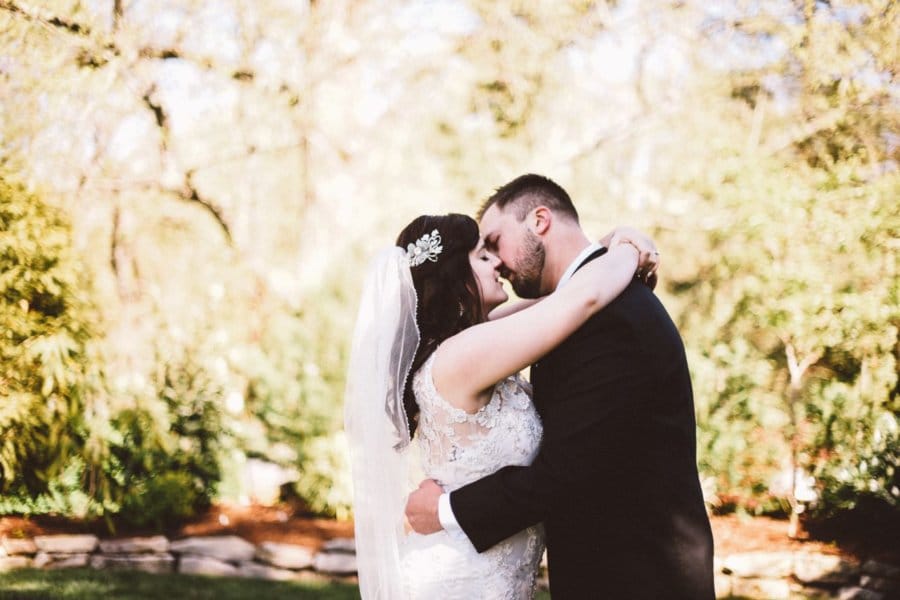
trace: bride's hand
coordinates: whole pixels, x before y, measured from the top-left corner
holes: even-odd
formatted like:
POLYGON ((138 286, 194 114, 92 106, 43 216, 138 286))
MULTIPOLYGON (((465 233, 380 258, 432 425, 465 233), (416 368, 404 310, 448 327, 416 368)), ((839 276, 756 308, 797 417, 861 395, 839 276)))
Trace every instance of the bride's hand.
POLYGON ((639 260, 636 275, 653 290, 657 282, 657 272, 660 262, 660 255, 653 240, 636 229, 629 227, 617 227, 612 233, 607 244, 610 248, 618 244, 626 243, 634 246, 639 251, 639 260))

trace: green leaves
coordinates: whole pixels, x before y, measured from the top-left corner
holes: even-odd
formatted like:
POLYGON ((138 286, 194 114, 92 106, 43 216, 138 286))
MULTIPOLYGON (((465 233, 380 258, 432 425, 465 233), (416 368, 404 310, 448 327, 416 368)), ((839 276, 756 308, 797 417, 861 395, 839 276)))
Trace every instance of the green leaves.
MULTIPOLYGON (((898 378, 897 347, 900 315, 896 253, 890 250, 900 225, 895 199, 900 195, 900 176, 892 174, 864 183, 852 175, 838 179, 814 169, 790 168, 775 161, 748 162, 739 173, 712 179, 707 214, 720 217, 695 278, 673 285, 689 308, 681 318, 694 372, 699 415, 701 468, 717 481, 718 494, 724 505, 752 510, 777 510, 783 491, 774 497, 767 487, 781 473, 797 468, 816 477, 820 500, 817 509, 824 514, 850 506, 862 495, 874 496, 897 507, 900 498, 897 482, 898 414, 895 397, 898 378), (883 465, 878 469, 859 467, 868 464, 883 465)), ((687 184, 704 189, 706 181, 687 184)), ((853 169, 845 164, 831 173, 853 169)))
POLYGON ((65 469, 72 454, 77 452, 81 442, 71 433, 78 425, 83 407, 83 396, 87 383, 87 349, 95 316, 92 308, 85 300, 87 281, 71 248, 71 229, 62 214, 19 186, 0 178, 0 329, 5 333, 0 339, 0 384, 3 406, 0 413, 0 493, 22 488, 33 494, 47 491, 53 479, 65 469))

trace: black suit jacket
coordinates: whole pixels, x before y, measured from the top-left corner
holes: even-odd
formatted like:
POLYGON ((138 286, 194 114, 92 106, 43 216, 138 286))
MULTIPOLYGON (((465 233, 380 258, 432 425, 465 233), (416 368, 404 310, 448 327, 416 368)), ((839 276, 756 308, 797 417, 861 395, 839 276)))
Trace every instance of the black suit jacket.
MULTIPOLYGON (((531 368, 535 403, 543 422, 544 436, 540 452, 530 467, 508 467, 451 493, 450 502, 457 520, 477 549, 483 551, 527 526, 543 521, 546 530, 551 592, 554 600, 596 598, 705 600, 714 598, 712 536, 703 501, 696 464, 695 419, 690 377, 680 335, 660 302, 647 287, 635 279, 622 294, 531 368)), ((603 254, 600 250, 584 262, 603 254)))

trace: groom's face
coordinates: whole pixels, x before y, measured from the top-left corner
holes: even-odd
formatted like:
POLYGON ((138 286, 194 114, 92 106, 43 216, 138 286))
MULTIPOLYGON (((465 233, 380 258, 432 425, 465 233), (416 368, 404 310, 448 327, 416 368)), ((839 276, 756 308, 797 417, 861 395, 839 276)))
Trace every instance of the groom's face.
POLYGON ((500 259, 499 271, 502 277, 509 281, 517 295, 522 298, 536 298, 541 296, 541 278, 545 261, 545 252, 542 240, 527 227, 527 218, 519 222, 513 210, 501 209, 494 205, 485 212, 479 224, 486 248, 500 259))

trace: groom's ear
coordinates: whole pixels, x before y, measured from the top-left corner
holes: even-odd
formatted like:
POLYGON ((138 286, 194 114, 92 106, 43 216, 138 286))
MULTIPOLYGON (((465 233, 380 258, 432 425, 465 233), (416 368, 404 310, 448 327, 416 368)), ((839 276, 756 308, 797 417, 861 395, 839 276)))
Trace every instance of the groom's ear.
POLYGON ((530 216, 531 220, 531 228, 533 233, 539 236, 545 235, 549 229, 553 219, 553 214, 551 210, 544 206, 537 206, 532 212, 530 216))

